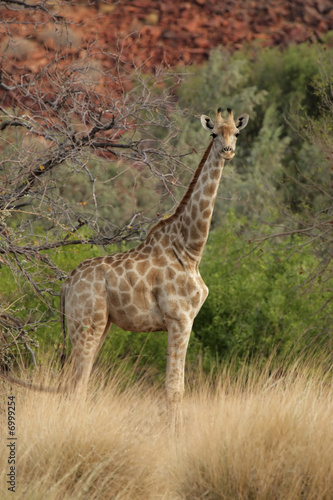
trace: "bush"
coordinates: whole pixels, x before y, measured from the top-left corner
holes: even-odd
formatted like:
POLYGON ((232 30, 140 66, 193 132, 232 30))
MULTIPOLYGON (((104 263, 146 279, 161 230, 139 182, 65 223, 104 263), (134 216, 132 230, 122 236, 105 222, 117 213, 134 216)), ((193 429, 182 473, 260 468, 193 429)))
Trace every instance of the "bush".
POLYGON ((332 340, 329 326, 332 309, 326 311, 326 321, 321 320, 318 325, 314 323, 315 312, 321 307, 322 301, 329 298, 329 290, 324 298, 321 290, 314 287, 311 294, 311 301, 299 292, 307 276, 318 263, 316 257, 306 248, 295 251, 302 241, 299 236, 278 242, 269 239, 258 246, 256 243, 243 241, 242 230, 245 222, 236 221, 232 214, 226 225, 210 235, 201 267, 201 275, 211 291, 194 324, 194 331, 203 348, 208 348, 211 354, 219 359, 236 356, 243 360, 246 356, 260 355, 267 357, 275 351, 284 355, 291 352, 297 353, 310 347, 325 345, 326 350, 332 340))

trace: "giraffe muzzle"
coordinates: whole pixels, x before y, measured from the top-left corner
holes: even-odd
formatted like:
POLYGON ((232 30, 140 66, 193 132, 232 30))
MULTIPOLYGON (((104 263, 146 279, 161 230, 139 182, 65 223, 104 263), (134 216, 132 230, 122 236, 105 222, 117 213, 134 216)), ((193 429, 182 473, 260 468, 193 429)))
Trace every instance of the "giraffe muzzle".
POLYGON ((235 155, 235 151, 231 148, 233 147, 227 146, 229 147, 224 147, 222 151, 222 155, 224 159, 229 160, 231 160, 235 155))

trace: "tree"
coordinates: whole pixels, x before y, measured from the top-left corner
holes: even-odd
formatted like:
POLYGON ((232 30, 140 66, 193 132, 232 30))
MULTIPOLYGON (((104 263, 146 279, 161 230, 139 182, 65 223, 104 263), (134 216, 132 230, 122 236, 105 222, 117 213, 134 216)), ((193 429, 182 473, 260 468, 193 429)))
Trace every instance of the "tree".
POLYGON ((9 301, 5 296, 0 307, 0 328, 3 339, 3 354, 19 341, 31 351, 33 331, 44 321, 49 321, 57 311, 52 299, 59 295, 59 284, 66 274, 66 269, 58 264, 55 250, 69 246, 120 244, 142 238, 150 225, 175 203, 176 172, 182 165, 182 156, 169 146, 174 130, 175 105, 174 90, 180 79, 178 75, 156 67, 155 74, 144 75, 144 65, 137 67, 130 57, 131 44, 135 43, 135 35, 120 40, 112 47, 96 47, 93 41, 83 43, 74 28, 78 26, 56 10, 45 2, 30 3, 18 0, 0 1, 1 16, 0 27, 0 128, 1 138, 0 183, 0 259, 2 280, 14 280, 18 291, 9 301), (30 312, 25 306, 23 297, 33 291, 43 309, 36 305, 30 312), (44 41, 44 50, 34 42, 36 38, 44 41), (150 207, 147 211, 147 197, 150 207))

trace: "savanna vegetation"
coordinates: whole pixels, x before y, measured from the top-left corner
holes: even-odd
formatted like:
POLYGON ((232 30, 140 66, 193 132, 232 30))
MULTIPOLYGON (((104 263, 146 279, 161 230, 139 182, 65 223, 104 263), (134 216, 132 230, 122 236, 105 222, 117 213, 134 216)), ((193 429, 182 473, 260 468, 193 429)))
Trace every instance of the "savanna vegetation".
MULTIPOLYGON (((62 342, 59 314, 59 291, 66 274, 86 258, 124 250, 142 240, 153 223, 170 215, 183 194, 209 140, 198 122, 201 113, 213 115, 218 106, 233 108, 235 115, 246 112, 251 119, 238 144, 236 158, 225 167, 209 238, 200 269, 211 292, 194 323, 187 356, 183 431, 171 436, 167 425, 163 390, 167 339, 165 332, 132 334, 113 326, 97 360, 87 400, 15 389, 17 428, 19 444, 16 498, 33 499, 148 499, 331 499, 333 490, 332 377, 333 338, 332 209, 333 133, 333 34, 322 41, 271 49, 253 45, 232 54, 220 47, 213 50, 206 64, 151 73, 122 57, 124 46, 118 45, 108 51, 97 52, 92 42, 75 61, 70 50, 75 38, 63 18, 54 15, 45 3, 36 2, 26 9, 27 26, 37 38, 52 27, 53 47, 43 68, 36 75, 13 70, 13 56, 20 62, 29 55, 29 43, 15 47, 15 24, 0 20, 0 27, 8 36, 8 43, 0 45, 1 64, 0 93, 0 367, 18 371, 20 377, 51 385, 60 378, 58 360, 62 342)), ((7 425, 7 398, 14 390, 4 383, 1 390, 1 450, 6 449, 7 425)), ((6 486, 8 469, 7 454, 0 452, 1 498, 12 498, 6 486)))
MULTIPOLYGON (((143 378, 133 386, 123 374, 113 373, 112 380, 105 382, 105 371, 94 372, 87 401, 74 395, 70 398, 59 395, 31 392, 15 387, 17 411, 16 427, 18 435, 16 493, 7 490, 8 453, 0 453, 0 486, 2 499, 16 498, 22 500, 91 499, 164 499, 169 500, 230 499, 283 500, 287 499, 328 500, 332 498, 333 474, 332 462, 333 446, 331 373, 327 369, 331 361, 322 357, 319 364, 299 361, 288 364, 287 370, 270 361, 265 364, 259 375, 257 363, 244 365, 239 371, 232 362, 211 379, 197 377, 188 382, 184 406, 184 431, 175 436, 170 434, 164 411, 164 394, 154 386, 149 388, 143 378)), ((55 373, 44 365, 38 374, 35 370, 34 382, 53 383, 55 373)), ((7 387, 0 397, 3 403, 14 392, 7 387)), ((5 428, 5 419, 2 414, 2 423, 5 428)))
MULTIPOLYGON (((148 225, 162 215, 167 218, 186 187, 208 141, 196 117, 203 111, 210 112, 217 103, 227 103, 238 113, 248 111, 252 120, 239 142, 236 158, 226 168, 214 214, 211 236, 201 266, 201 272, 210 289, 210 295, 196 320, 187 363, 203 359, 206 370, 232 355, 243 359, 249 355, 296 352, 319 347, 332 350, 332 213, 332 103, 331 86, 332 37, 328 36, 323 47, 317 43, 290 46, 286 50, 252 48, 230 54, 219 48, 214 50, 207 65, 185 69, 182 83, 171 74, 154 81, 138 72, 131 73, 137 86, 123 93, 123 105, 139 123, 145 118, 145 129, 137 126, 134 136, 127 122, 95 125, 88 133, 73 128, 70 119, 62 123, 64 139, 54 138, 70 156, 38 167, 39 156, 51 154, 49 145, 30 150, 32 161, 37 161, 34 181, 23 195, 21 188, 27 160, 25 144, 28 139, 32 148, 34 137, 26 123, 11 122, 6 109, 2 129, 4 142, 2 168, 3 192, 1 262, 2 332, 16 332, 17 341, 7 338, 6 363, 20 343, 27 348, 20 353, 31 361, 31 349, 39 353, 60 348, 61 340, 58 316, 60 286, 65 274, 85 258, 125 249, 144 238, 148 225), (69 153, 65 137, 70 133, 78 134, 69 153), (103 143, 94 135, 105 133, 109 124, 111 131, 103 143), (14 162, 13 155, 19 148, 25 159, 14 162), (173 96, 165 99, 171 84, 173 96), (156 123, 155 110, 162 122, 156 123)), ((158 374, 165 365, 166 334, 133 334, 113 328, 100 356, 114 363, 137 363, 154 366, 158 374)), ((74 91, 75 117, 79 114, 74 91)), ((95 96, 89 88, 85 90, 92 100, 95 96)), ((54 133, 60 134, 58 125, 54 123, 54 133)))

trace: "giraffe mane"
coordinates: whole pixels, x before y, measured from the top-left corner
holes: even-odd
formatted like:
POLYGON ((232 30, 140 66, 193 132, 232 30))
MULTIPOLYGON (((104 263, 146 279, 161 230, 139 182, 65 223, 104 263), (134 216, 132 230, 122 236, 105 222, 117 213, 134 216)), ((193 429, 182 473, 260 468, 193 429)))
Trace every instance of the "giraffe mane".
POLYGON ((184 211, 185 207, 191 196, 200 175, 203 167, 207 159, 213 144, 213 139, 205 151, 205 152, 195 172, 188 188, 185 194, 179 204, 175 212, 169 217, 165 219, 160 220, 156 225, 151 228, 147 236, 147 238, 155 232, 155 230, 160 229, 163 225, 167 224, 172 220, 178 216, 184 211))
POLYGON ((207 159, 213 144, 213 139, 207 148, 195 172, 188 188, 185 194, 179 204, 174 214, 175 215, 179 215, 184 209, 191 196, 200 175, 203 167, 206 162, 207 159))

